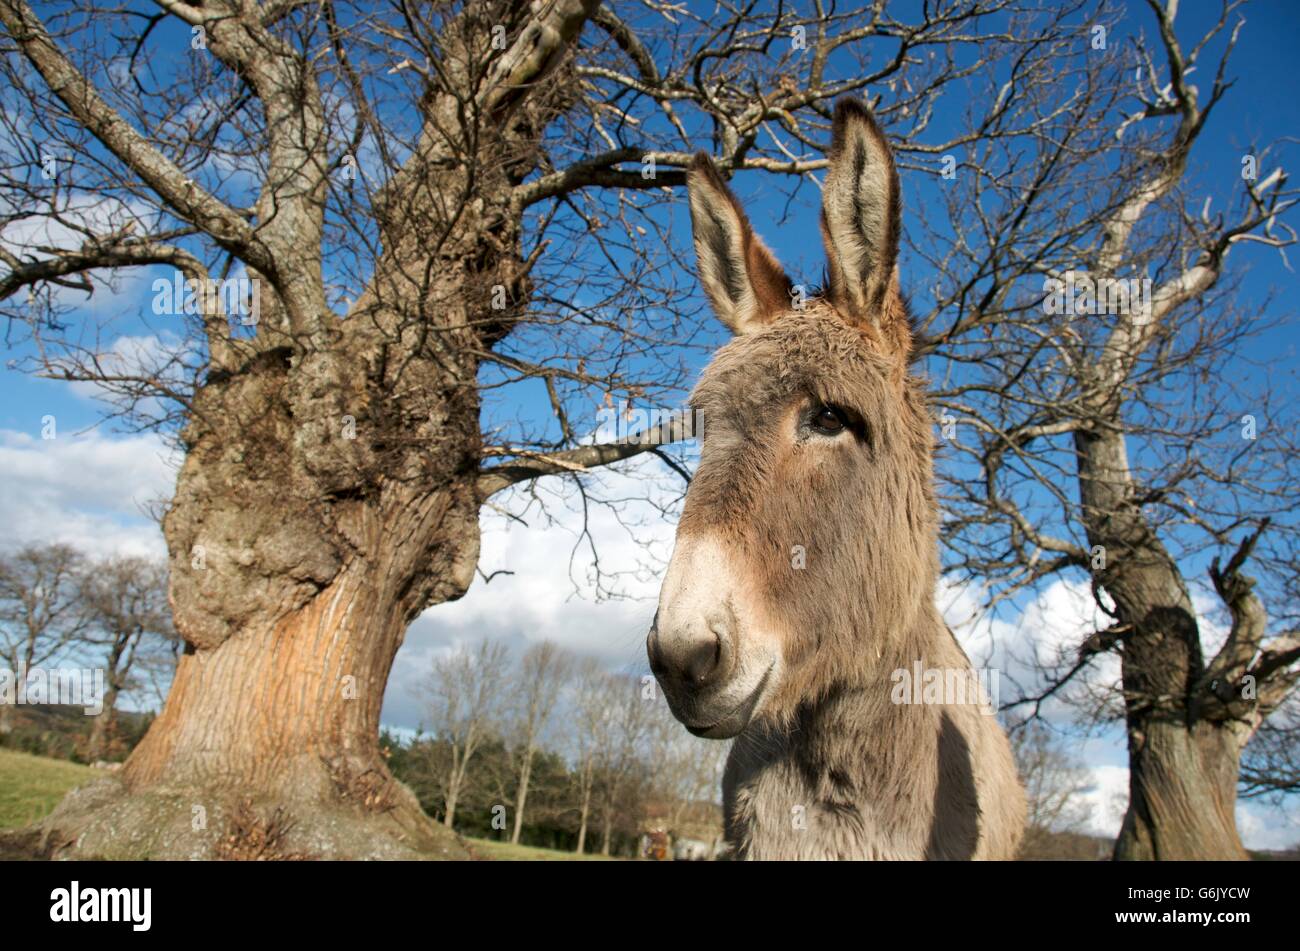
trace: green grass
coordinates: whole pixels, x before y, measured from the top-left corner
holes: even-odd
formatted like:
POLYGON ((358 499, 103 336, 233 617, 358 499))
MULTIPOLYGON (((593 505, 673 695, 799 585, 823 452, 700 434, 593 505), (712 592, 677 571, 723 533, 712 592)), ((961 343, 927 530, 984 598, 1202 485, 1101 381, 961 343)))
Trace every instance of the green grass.
POLYGON ((611 861, 615 859, 597 854, 588 854, 578 855, 572 852, 555 850, 475 838, 466 837, 466 841, 477 856, 494 861, 543 861, 590 860, 611 861))
POLYGON ((87 766, 8 750, 0 749, 0 829, 20 828, 38 820, 49 814, 68 791, 74 787, 95 778, 98 774, 87 766))
MULTIPOLYGON (((100 775, 89 767, 69 762, 0 749, 0 829, 12 829, 24 827, 48 815, 69 790, 100 775)), ((531 861, 610 860, 606 856, 574 853, 468 837, 467 842, 479 857, 495 861, 531 861)))

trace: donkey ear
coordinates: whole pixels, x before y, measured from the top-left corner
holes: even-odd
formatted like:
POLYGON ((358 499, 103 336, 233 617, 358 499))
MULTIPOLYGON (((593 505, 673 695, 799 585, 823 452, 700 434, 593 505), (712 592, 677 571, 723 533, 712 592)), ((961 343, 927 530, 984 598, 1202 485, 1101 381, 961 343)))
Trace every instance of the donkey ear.
POLYGON ((846 97, 837 102, 833 123, 829 167, 823 191, 822 232, 829 264, 828 296, 832 304, 854 323, 869 324, 880 328, 888 290, 893 279, 898 250, 900 226, 899 182, 892 152, 869 110, 855 99, 846 97))
POLYGON ((718 173, 711 159, 705 153, 698 153, 690 164, 687 175, 690 208, 700 281, 718 317, 735 334, 752 332, 791 308, 790 281, 773 255, 753 231, 738 201, 718 173))

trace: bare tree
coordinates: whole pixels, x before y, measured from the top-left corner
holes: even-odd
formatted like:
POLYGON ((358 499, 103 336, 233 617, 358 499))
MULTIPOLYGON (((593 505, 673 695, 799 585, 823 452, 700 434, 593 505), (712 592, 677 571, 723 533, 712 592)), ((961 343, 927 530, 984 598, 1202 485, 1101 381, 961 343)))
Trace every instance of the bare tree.
POLYGON ((571 728, 568 732, 570 741, 576 790, 578 818, 578 832, 575 850, 577 854, 584 854, 601 754, 609 745, 611 722, 609 706, 609 676, 595 659, 588 658, 580 664, 574 682, 576 695, 571 708, 571 728))
MULTIPOLYGON (((1078 50, 1057 65, 1075 84, 1023 109, 1053 118, 1021 141, 984 140, 973 150, 930 234, 911 236, 917 253, 934 267, 936 304, 920 318, 922 345, 943 382, 935 397, 955 461, 944 469, 951 517, 944 526, 956 578, 986 586, 990 608, 1061 578, 1089 587, 1106 625, 1041 664, 1041 678, 1009 706, 1033 716, 1051 699, 1077 703, 1087 716, 1126 724, 1131 794, 1115 857, 1132 859, 1245 858, 1233 816, 1241 751, 1300 678, 1300 640, 1295 634, 1296 503, 1294 415, 1251 370, 1243 342, 1270 331, 1270 321, 1234 303, 1238 284, 1227 267, 1252 245, 1275 254, 1295 242, 1286 217, 1296 199, 1267 144, 1248 145, 1219 196, 1193 194, 1189 174, 1196 145, 1212 134, 1211 115, 1229 106, 1229 58, 1246 21, 1231 1, 1205 35, 1181 38, 1175 24, 1176 3, 1152 3, 1147 13, 1155 35, 1078 50), (1201 591, 1221 601, 1230 632, 1212 656, 1192 594, 1207 561, 1201 591), (1119 677, 1102 677, 1104 659, 1118 655, 1119 677), (1263 595, 1276 604, 1270 620, 1263 595)), ((1106 16, 1096 26, 1116 33, 1116 18, 1106 16)))
POLYGON ((601 775, 601 855, 610 855, 616 818, 621 814, 627 816, 623 798, 629 791, 636 772, 645 762, 646 745, 657 706, 655 685, 645 685, 635 677, 611 676, 603 683, 602 704, 606 712, 606 728, 597 734, 604 746, 597 752, 597 762, 601 775))
MULTIPOLYGON (((86 631, 88 620, 80 595, 79 586, 85 559, 74 549, 66 545, 31 546, 0 556, 0 657, 15 685, 30 670, 56 658, 86 631)), ((14 707, 0 700, 0 736, 12 732, 14 707)))
MULTIPOLYGON (((682 730, 664 701, 655 704, 648 732, 647 765, 654 789, 666 808, 666 824, 669 832, 678 835, 686 822, 696 817, 704 805, 719 804, 718 816, 720 820, 720 795, 722 775, 730 744, 709 740, 701 740, 682 730)), ((722 828, 719 820, 716 837, 721 838, 722 828)))
POLYGON ((469 765, 482 743, 499 727, 504 690, 509 680, 509 652, 505 645, 483 640, 475 650, 461 649, 435 659, 429 682, 429 698, 435 737, 449 746, 450 760, 443 780, 444 824, 453 829, 457 804, 465 787, 469 765))
POLYGON ((544 641, 529 648, 520 660, 518 691, 515 707, 515 757, 517 765, 517 782, 511 842, 518 844, 521 834, 533 763, 540 741, 547 731, 557 703, 572 672, 572 658, 551 641, 544 641))
POLYGON ((175 638, 166 593, 167 565, 142 558, 114 557, 87 565, 79 579, 79 597, 88 623, 80 647, 96 648, 105 673, 105 690, 100 714, 94 718, 87 749, 87 758, 93 761, 104 757, 111 737, 120 696, 135 685, 135 675, 141 667, 167 662, 175 638))
POLYGON ((1081 833, 1091 819, 1091 808, 1083 797, 1091 785, 1090 775, 1079 761, 1070 755, 1059 739, 1044 724, 1033 722, 1012 733, 1012 746, 1021 780, 1025 787, 1028 809, 1026 837, 1022 847, 1022 854, 1047 857, 1047 845, 1053 833, 1081 833))

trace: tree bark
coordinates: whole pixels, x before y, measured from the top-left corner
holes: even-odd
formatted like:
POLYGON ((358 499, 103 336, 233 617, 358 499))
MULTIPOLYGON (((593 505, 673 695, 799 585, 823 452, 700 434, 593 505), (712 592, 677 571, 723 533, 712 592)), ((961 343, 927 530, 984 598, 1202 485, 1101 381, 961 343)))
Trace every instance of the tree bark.
POLYGON ((1236 737, 1225 727, 1203 723, 1190 730, 1182 723, 1148 722, 1136 749, 1130 732, 1130 804, 1113 856, 1121 860, 1247 859, 1234 822, 1239 753, 1236 737))
MULTIPOLYGON (((1128 809, 1113 853, 1117 859, 1246 859, 1235 825, 1236 778, 1241 739, 1228 724, 1201 719, 1196 696, 1205 669, 1196 614, 1178 566, 1146 522, 1136 498, 1124 438, 1118 425, 1100 431, 1081 431, 1076 437, 1082 507, 1090 545, 1103 547, 1104 564, 1094 575, 1113 601, 1122 634, 1119 642, 1130 765, 1128 809)), ((1118 405, 1107 406, 1112 419, 1119 419, 1118 405)))
POLYGON ((511 840, 511 844, 519 844, 530 778, 531 768, 534 751, 530 745, 525 751, 521 768, 515 806, 515 813, 511 840))
MULTIPOLYGON (((407 625, 427 602, 457 596, 467 587, 477 556, 476 498, 469 480, 439 492, 354 506, 356 540, 373 555, 352 558, 315 594, 272 619, 254 613, 234 632, 207 647, 190 640, 162 711, 109 789, 71 795, 47 823, 47 830, 76 832, 75 854, 83 856, 172 858, 218 856, 236 811, 246 800, 265 815, 277 807, 293 829, 283 845, 286 855, 347 858, 466 857, 452 833, 437 830, 411 793, 391 776, 378 749, 378 731, 384 687, 407 625), (431 577, 422 574, 431 560, 440 569, 431 577)), ((226 583, 215 548, 199 573, 213 570, 212 590, 222 590, 226 583)), ((214 599, 183 606, 213 612, 214 599)), ((184 499, 185 472, 177 499, 184 499)), ((169 514, 169 540, 176 530, 169 514)))
POLYGON ((102 708, 93 720, 87 746, 87 760, 92 763, 102 760, 106 754, 115 721, 115 706, 118 692, 115 687, 110 686, 106 689, 102 702, 102 708))
POLYGON ((463 778, 463 774, 460 765, 454 765, 449 775, 448 788, 445 800, 445 811, 443 823, 448 829, 453 829, 456 809, 463 778))
POLYGON ((580 855, 584 853, 590 809, 590 801, 591 797, 590 790, 584 790, 580 808, 580 822, 578 836, 575 853, 580 855))
POLYGON ((99 714, 94 718, 87 748, 87 758, 91 763, 104 759, 115 720, 115 707, 120 692, 126 681, 125 672, 120 668, 125 654, 128 668, 134 654, 126 654, 131 638, 141 636, 138 632, 125 633, 114 631, 112 646, 106 667, 106 688, 99 714))

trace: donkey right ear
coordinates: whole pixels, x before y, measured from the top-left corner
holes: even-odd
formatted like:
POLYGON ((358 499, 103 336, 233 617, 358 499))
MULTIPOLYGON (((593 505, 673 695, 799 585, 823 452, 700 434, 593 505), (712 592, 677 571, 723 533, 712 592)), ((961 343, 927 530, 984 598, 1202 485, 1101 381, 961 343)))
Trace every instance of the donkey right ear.
POLYGON ((898 251, 900 227, 899 181, 892 151, 871 113, 857 100, 847 96, 838 101, 834 114, 828 170, 823 190, 822 232, 828 258, 829 300, 853 322, 880 326, 887 292, 893 278, 898 251))
POLYGON ((738 201, 727 186, 706 154, 698 153, 688 168, 687 177, 690 208, 700 281, 719 319, 735 334, 751 333, 791 308, 791 282, 770 251, 753 231, 738 201))

